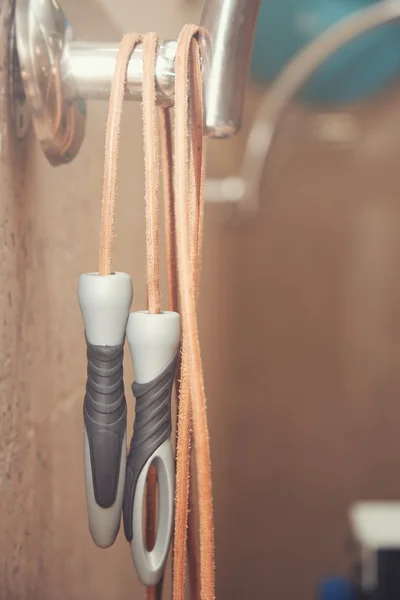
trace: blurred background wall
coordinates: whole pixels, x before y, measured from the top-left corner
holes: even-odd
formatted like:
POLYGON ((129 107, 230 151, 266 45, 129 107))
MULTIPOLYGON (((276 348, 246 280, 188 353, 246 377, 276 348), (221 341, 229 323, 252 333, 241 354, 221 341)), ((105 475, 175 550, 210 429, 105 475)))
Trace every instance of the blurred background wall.
MULTIPOLYGON (((292 109, 283 120, 265 172, 260 211, 252 222, 233 224, 226 211, 207 205, 200 317, 212 447, 216 523, 217 599, 264 598, 310 600, 321 576, 346 571, 347 507, 355 499, 393 499, 400 495, 399 393, 400 389, 400 288, 398 270, 400 251, 399 157, 400 153, 400 89, 392 89, 377 99, 355 106, 345 115, 292 109)), ((0 599, 123 600, 142 596, 122 533, 113 549, 101 552, 92 543, 87 528, 82 461, 82 404, 85 369, 83 331, 76 297, 78 274, 96 268, 107 103, 89 102, 86 140, 78 157, 71 165, 55 169, 47 163, 32 133, 22 144, 14 139, 8 104, 5 42, 9 25, 10 0, 0 0, 0 300, 0 599)), ((134 275, 136 309, 145 306, 143 175, 140 105, 126 104, 121 142, 115 266, 134 275)), ((124 30, 157 31, 161 36, 174 37, 185 22, 199 20, 200 5, 182 0, 135 2, 109 2, 66 0, 62 3, 79 39, 116 41, 124 30)), ((209 144, 209 173, 217 176, 237 170, 247 130, 261 94, 252 88, 249 95, 243 133, 235 140, 209 144)), ((133 377, 127 360, 127 382, 133 377)))

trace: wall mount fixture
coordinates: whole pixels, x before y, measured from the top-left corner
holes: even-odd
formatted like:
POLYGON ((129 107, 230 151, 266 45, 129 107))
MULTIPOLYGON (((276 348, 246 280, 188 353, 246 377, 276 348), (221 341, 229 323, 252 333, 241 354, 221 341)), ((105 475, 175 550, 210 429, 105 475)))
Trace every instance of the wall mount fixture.
MULTIPOLYGON (((23 83, 27 102, 30 108, 35 131, 44 152, 51 164, 56 166, 71 161, 79 151, 85 133, 86 99, 108 99, 119 44, 100 44, 75 41, 71 27, 57 0, 16 0, 16 40, 23 83)), ((200 40, 205 91, 205 113, 206 133, 209 137, 222 138, 234 135, 240 127, 247 76, 260 0, 205 0, 201 23, 207 33, 200 40)), ((166 41, 160 44, 156 68, 158 98, 159 104, 172 105, 174 100, 174 65, 177 41, 166 41)), ((140 46, 133 52, 128 68, 126 100, 137 100, 141 99, 142 75, 142 50, 140 46)))
MULTIPOLYGON (((108 99, 119 44, 100 44, 75 41, 70 25, 56 0, 16 0, 16 43, 23 85, 24 111, 29 107, 35 131, 44 152, 51 164, 58 165, 70 162, 78 153, 85 134, 86 99, 108 99)), ((375 28, 400 18, 400 0, 384 0, 352 14, 334 25, 313 41, 291 60, 268 90, 253 124, 247 143, 241 170, 238 176, 206 180, 205 195, 207 201, 235 204, 242 216, 252 216, 258 209, 261 180, 268 152, 280 117, 296 93, 308 80, 319 66, 340 48, 355 38, 375 28)), ((240 129, 246 85, 256 23, 261 0, 205 0, 200 24, 207 33, 200 38, 205 96, 205 134, 212 138, 225 138, 233 136, 240 129)), ((176 41, 171 40, 160 43, 156 67, 158 103, 169 106, 174 104, 174 68, 176 41)), ((142 83, 142 50, 140 46, 133 52, 128 68, 126 100, 140 100, 142 83)), ((17 105, 16 112, 22 107, 17 105)))
POLYGON ((280 118, 297 93, 324 62, 337 51, 354 39, 376 28, 400 19, 400 0, 385 0, 358 11, 338 22, 312 41, 289 62, 265 94, 248 136, 240 172, 237 176, 206 180, 205 196, 208 201, 220 203, 234 203, 236 211, 241 218, 251 218, 258 211, 260 200, 262 178, 266 162, 280 118))

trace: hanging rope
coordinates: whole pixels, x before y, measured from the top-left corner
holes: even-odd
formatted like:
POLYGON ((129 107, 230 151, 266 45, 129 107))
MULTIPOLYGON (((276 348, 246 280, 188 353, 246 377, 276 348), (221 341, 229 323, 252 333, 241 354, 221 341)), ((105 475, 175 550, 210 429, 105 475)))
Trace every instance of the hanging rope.
MULTIPOLYGON (((199 27, 188 25, 183 28, 178 40, 176 64, 175 115, 175 195, 173 186, 172 139, 169 115, 167 109, 161 109, 160 116, 163 170, 169 302, 170 309, 177 311, 180 304, 182 324, 182 352, 180 365, 176 465, 175 530, 173 565, 173 600, 184 600, 186 560, 186 550, 189 554, 190 594, 192 599, 213 600, 215 596, 214 571, 214 537, 210 454, 205 395, 198 332, 196 308, 200 273, 204 211, 203 196, 204 169, 202 88, 199 46, 196 37, 199 27), (197 560, 196 514, 190 475, 191 422, 193 426, 194 451, 197 480, 197 501, 199 520, 199 536, 200 556, 197 560)), ((151 33, 143 37, 138 34, 127 34, 122 40, 118 54, 111 93, 107 125, 99 261, 99 275, 111 274, 113 242, 119 133, 126 78, 127 65, 134 47, 143 41, 143 126, 145 170, 146 259, 148 308, 151 313, 160 312, 158 216, 159 176, 159 141, 156 118, 155 68, 158 43, 157 34, 151 33)), ((155 470, 150 469, 147 484, 147 504, 146 541, 149 548, 155 544, 155 534, 157 478, 155 470)), ((150 600, 161 598, 162 582, 157 586, 146 589, 146 597, 150 600)))
POLYGON ((174 600, 184 600, 185 549, 188 499, 189 495, 190 419, 190 409, 192 413, 197 479, 197 502, 199 514, 200 568, 200 597, 204 600, 212 600, 215 596, 214 569, 214 538, 211 471, 207 412, 197 324, 196 305, 200 266, 203 223, 203 182, 204 172, 203 149, 202 89, 199 48, 195 37, 199 30, 196 26, 186 25, 179 36, 176 59, 175 111, 175 207, 178 277, 183 331, 181 380, 179 404, 177 458, 173 596, 174 600), (192 142, 189 146, 188 136, 192 142))
POLYGON ((135 33, 129 33, 124 36, 121 42, 116 62, 110 97, 106 133, 104 172, 103 193, 101 215, 100 248, 99 253, 99 274, 103 276, 109 275, 111 271, 114 236, 114 223, 116 199, 116 185, 120 128, 123 102, 125 93, 127 67, 132 53, 137 44, 142 43, 142 35, 135 33))
POLYGON ((159 142, 157 122, 156 97, 156 85, 155 72, 158 44, 158 36, 154 33, 150 33, 144 36, 143 47, 143 80, 142 103, 145 174, 145 206, 146 228, 146 247, 147 281, 148 309, 150 313, 155 314, 160 313, 159 255, 159 234, 158 230, 159 192, 159 142))
MULTIPOLYGON (((143 133, 145 176, 145 200, 147 299, 149 313, 156 314, 160 313, 159 255, 159 140, 157 122, 156 93, 156 64, 158 45, 158 36, 154 33, 149 33, 143 37, 143 80, 142 99, 143 133)), ((157 520, 157 473, 155 467, 151 466, 147 479, 146 512, 146 540, 148 551, 153 548, 156 540, 157 520)), ((160 600, 162 596, 163 580, 156 586, 146 587, 146 600, 160 600)))

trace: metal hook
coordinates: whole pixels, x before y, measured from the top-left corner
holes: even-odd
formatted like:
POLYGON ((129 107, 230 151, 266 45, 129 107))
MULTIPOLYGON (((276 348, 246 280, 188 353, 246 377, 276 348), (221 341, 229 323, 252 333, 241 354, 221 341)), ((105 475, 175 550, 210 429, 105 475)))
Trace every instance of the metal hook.
MULTIPOLYGON (((84 137, 86 109, 85 99, 108 99, 118 46, 117 44, 92 44, 74 41, 71 27, 56 0, 16 0, 16 38, 23 83, 36 134, 49 161, 54 165, 62 164, 73 159, 78 152, 84 137)), ((234 135, 240 127, 243 102, 254 33, 260 0, 206 0, 201 23, 207 33, 201 39, 204 73, 206 134, 218 138, 234 135)), ((176 41, 166 41, 160 45, 156 71, 159 103, 173 105, 176 41)), ((137 100, 141 98, 142 75, 142 50, 139 46, 133 53, 128 70, 126 100, 137 100)))
POLYGON ((387 0, 357 12, 339 22, 315 39, 291 60, 268 90, 255 119, 248 139, 240 174, 234 177, 206 180, 205 195, 207 201, 223 203, 233 202, 240 216, 248 218, 254 216, 259 206, 261 181, 267 159, 279 119, 295 95, 321 65, 333 54, 356 37, 387 23, 400 19, 400 0, 387 0))

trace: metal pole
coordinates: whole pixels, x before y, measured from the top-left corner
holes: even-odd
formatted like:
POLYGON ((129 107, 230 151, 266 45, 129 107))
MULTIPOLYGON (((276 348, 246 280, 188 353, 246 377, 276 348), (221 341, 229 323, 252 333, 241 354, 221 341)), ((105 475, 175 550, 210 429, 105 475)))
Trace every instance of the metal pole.
MULTIPOLYGON (((118 49, 118 44, 85 43, 87 42, 79 42, 70 42, 65 51, 62 64, 62 75, 64 83, 78 96, 93 99, 108 99, 111 91, 111 86, 118 49)), ((156 68, 156 79, 158 100, 160 104, 173 105, 175 70, 174 64, 176 49, 176 41, 167 41, 160 44, 156 68)), ((138 46, 133 53, 129 63, 127 74, 127 85, 126 100, 141 100, 141 94, 143 74, 142 47, 138 46)))
POLYGON ((201 25, 206 31, 202 38, 204 69, 206 127, 208 135, 215 138, 223 138, 233 136, 240 128, 249 67, 258 12, 261 0, 207 0, 204 4, 201 25))

